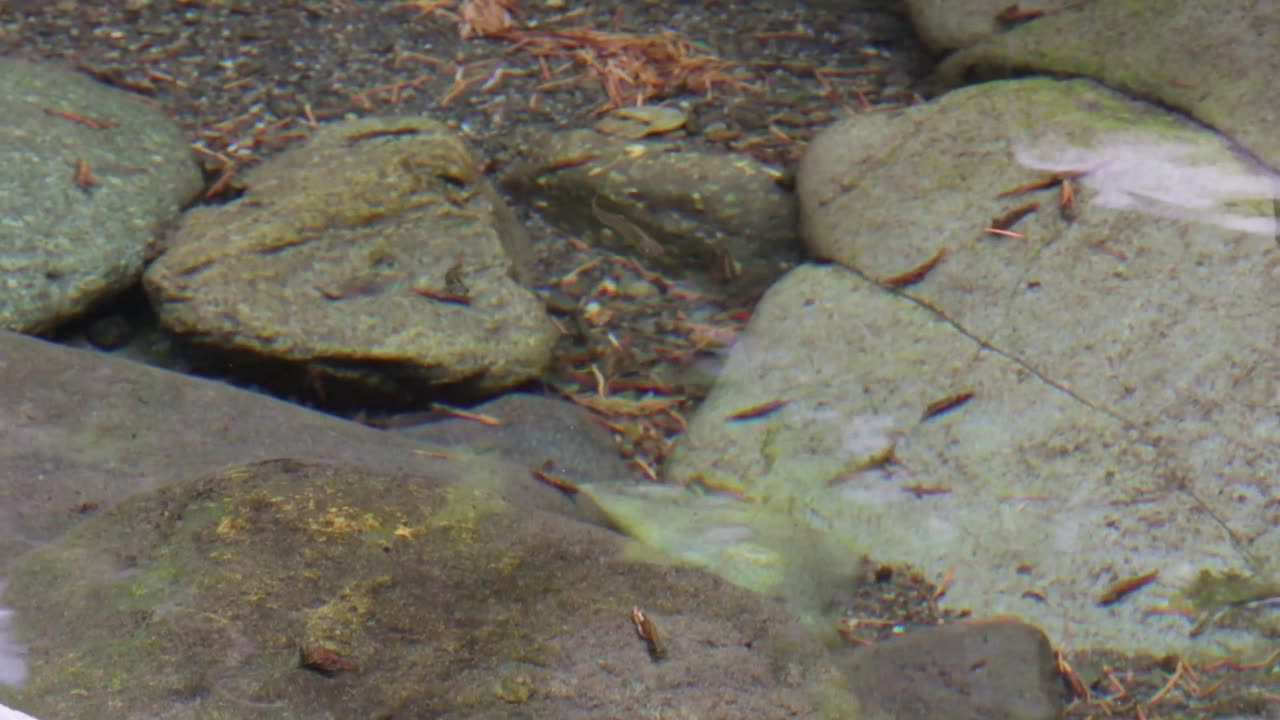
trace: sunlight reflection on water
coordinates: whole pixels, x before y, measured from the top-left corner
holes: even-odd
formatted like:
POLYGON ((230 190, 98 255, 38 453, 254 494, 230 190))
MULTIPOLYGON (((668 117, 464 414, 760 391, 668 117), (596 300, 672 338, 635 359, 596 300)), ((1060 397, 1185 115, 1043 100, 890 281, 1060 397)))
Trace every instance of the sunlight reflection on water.
POLYGON ((1240 161, 1221 163, 1224 149, 1133 132, 1118 132, 1100 138, 1087 147, 1070 145, 1065 139, 1050 136, 1018 143, 1014 154, 1025 167, 1054 173, 1079 173, 1096 194, 1090 201, 1101 206, 1115 208, 1132 208, 1158 216, 1207 223, 1237 231, 1280 237, 1277 216, 1280 193, 1280 175, 1240 161))
MULTIPOLYGON (((25 681, 27 672, 21 646, 10 639, 8 633, 9 626, 13 611, 0 605, 0 684, 16 686, 21 684, 25 681)), ((4 583, 0 583, 0 596, 4 591, 4 583)))

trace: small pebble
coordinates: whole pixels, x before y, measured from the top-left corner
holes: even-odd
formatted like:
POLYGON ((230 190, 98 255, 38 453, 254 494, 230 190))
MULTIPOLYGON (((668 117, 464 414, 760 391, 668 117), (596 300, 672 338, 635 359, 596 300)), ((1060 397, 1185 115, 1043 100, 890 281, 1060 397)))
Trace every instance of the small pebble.
POLYGON ((645 280, 637 278, 623 283, 618 289, 618 294, 624 297, 637 298, 646 298, 655 296, 659 294, 658 288, 651 283, 645 280))
POLYGON ((117 350, 128 344, 134 335, 134 328, 131 322, 122 315, 108 315, 90 322, 86 330, 86 339, 96 348, 107 351, 117 350))

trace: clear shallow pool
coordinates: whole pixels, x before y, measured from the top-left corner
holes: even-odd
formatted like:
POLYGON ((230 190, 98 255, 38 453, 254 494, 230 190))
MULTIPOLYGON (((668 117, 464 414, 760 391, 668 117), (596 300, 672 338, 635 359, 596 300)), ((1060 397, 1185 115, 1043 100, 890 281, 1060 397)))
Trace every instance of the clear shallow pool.
MULTIPOLYGON (((848 2, 837 18, 787 3, 600 2, 567 5, 568 20, 618 34, 574 36, 609 41, 654 29, 683 31, 715 52, 744 52, 759 74, 744 86, 724 77, 666 103, 689 111, 687 131, 631 142, 703 150, 702 135, 756 160, 794 159, 839 114, 857 115, 848 145, 829 144, 835 180, 809 200, 828 207, 853 197, 824 259, 791 275, 795 300, 766 337, 763 308, 743 336, 768 339, 714 350, 773 367, 750 372, 700 419, 689 409, 685 448, 707 447, 706 462, 654 464, 673 511, 645 497, 634 513, 667 533, 630 533, 771 597, 801 594, 810 616, 841 615, 840 651, 873 651, 915 631, 880 579, 927 566, 917 600, 955 612, 983 601, 1031 620, 1064 653, 1094 694, 1074 700, 1067 715, 1275 717, 1275 654, 1236 651, 1232 636, 1274 641, 1277 604, 1267 587, 1196 608, 1185 589, 1206 567, 1240 573, 1246 554, 1274 572, 1280 422, 1276 176, 1275 93, 1275 12, 1255 3, 1246 29, 1228 4, 1068 3, 1056 14, 1010 6, 997 20, 953 3, 909 2, 921 34, 950 52, 998 32, 1003 44, 967 54, 975 70, 1087 78, 1125 97, 1115 104, 1078 94, 1070 107, 1102 127, 1091 141, 1055 136, 1065 117, 1047 94, 997 95, 997 82, 920 98, 900 53, 914 40, 861 26, 877 3, 848 2), (1140 658, 1091 656, 1084 646, 1107 638, 1105 621, 1133 628, 1163 627, 1180 642, 1225 656, 1176 668, 1140 658), (1140 135, 1120 105, 1147 117, 1168 115, 1232 157, 1212 161, 1184 137, 1140 135), (801 87, 781 110, 752 105, 782 74, 801 87), (864 448, 850 441, 860 422, 886 415, 894 424, 864 448), (862 550, 877 555, 864 597, 848 595, 862 550), (972 375, 971 359, 998 355, 1009 372, 972 375), (1040 121, 1010 133, 1022 104, 1037 105, 1040 121), (855 550, 827 547, 836 529, 861 536, 855 550), (838 41, 841 56, 820 48, 842 28, 867 42, 838 41), (976 345, 930 343, 959 329, 976 345), (859 141, 872 148, 865 163, 843 154, 859 141), (1239 330, 1220 335, 1184 333, 1192 326, 1239 330), (770 530, 788 553, 756 543, 770 530), (839 289, 855 270, 860 278, 856 295, 839 289), (866 243, 846 255, 836 246, 855 237, 866 243), (812 319, 814 345, 797 341, 812 319), (1107 416, 1103 430, 1082 421, 1107 416), (1063 603, 1069 588, 1081 611, 1063 603)), ((154 1, 123 13, 73 2, 1 17, 0 47, 40 56, 68 56, 110 70, 126 44, 176 40, 175 57, 143 48, 124 80, 178 111, 224 190, 233 166, 271 156, 275 130, 301 137, 316 123, 338 122, 332 102, 365 114, 432 112, 454 119, 463 134, 509 135, 562 89, 598 107, 596 87, 561 82, 572 63, 522 67, 503 41, 458 39, 448 14, 365 0, 309 3, 289 25, 289 53, 257 44, 281 26, 232 4, 154 1), (191 24, 233 41, 211 77, 185 75, 189 52, 217 53, 180 44, 191 24), (338 79, 352 45, 382 37, 366 48, 393 77, 338 79), (259 80, 290 91, 297 103, 237 94, 259 80), (438 51, 447 73, 417 66, 438 51), (233 32, 257 21, 242 45, 233 32)), ((35 534, 56 544, 61 531, 130 495, 179 481, 205 447, 291 457, 358 453, 292 416, 278 424, 304 441, 279 441, 249 421, 254 408, 85 363, 41 375, 58 364, 27 352, 7 368, 0 425, 9 461, 30 463, 0 480, 0 542, 35 534), (110 396, 136 403, 124 412, 103 409, 110 396), (169 406, 159 395, 189 393, 188 403, 169 406), (137 438, 165 437, 168 453, 137 438)), ((642 695, 627 718, 680 705, 679 663, 711 649, 758 659, 756 628, 706 623, 695 603, 672 605, 663 591, 637 582, 617 616, 585 629, 578 614, 551 612, 522 617, 542 629, 564 623, 590 651, 621 652, 550 679, 478 640, 495 624, 467 612, 476 598, 442 604, 444 616, 473 639, 437 653, 428 638, 416 639, 428 659, 477 645, 465 668, 516 708, 583 692, 592 669, 605 665, 642 695), (490 677, 485 661, 511 660, 490 677)), ((542 277, 543 289, 581 286, 559 318, 568 333, 596 334, 610 355, 588 357, 581 396, 615 408, 650 401, 662 384, 627 369, 640 334, 611 311, 642 297, 668 303, 678 293, 641 275, 617 283, 607 259, 570 284, 562 273, 590 264, 581 258, 542 277), (586 292, 593 312, 578 318, 573 300, 586 292)), ((214 612, 186 618, 192 653, 217 654, 213 678, 173 677, 157 696, 175 716, 235 697, 246 712, 281 713, 279 688, 256 688, 234 669, 264 644, 214 612)), ((74 612, 52 633, 15 642, 22 618, 0 607, 0 698, 17 707, 49 707, 13 688, 35 686, 60 653, 37 654, 83 629, 74 612)), ((130 170, 72 155, 49 161, 56 170, 38 189, 65 188, 69 208, 109 198, 130 170)), ((305 643, 301 660, 288 644, 276 659, 289 677, 329 688, 360 673, 333 645, 305 643)), ((386 457, 495 474, 506 445, 480 439, 455 456, 442 447, 385 448, 386 457)), ((297 604, 321 642, 334 625, 378 601, 357 587, 297 604)), ((347 530, 410 542, 420 530, 392 523, 381 529, 341 512, 305 530, 324 542, 347 530)), ((520 479, 542 472, 541 491, 572 493, 575 482, 616 481, 612 469, 573 479, 542 457, 515 460, 520 479)), ((634 431, 633 418, 606 418, 628 452, 672 439, 634 431)), ((565 589, 563 576, 523 577, 526 606, 565 589)), ((686 325, 716 317, 686 292, 678 319, 686 325)), ((60 118, 93 137, 93 118, 72 121, 46 107, 33 138, 60 118)), ((596 172, 582 153, 554 169, 595 175, 620 169, 611 161, 596 172)), ((551 4, 526 3, 522 22, 559 22, 551 4)), ((1027 688, 999 678, 968 697, 1013 695, 1027 688)), ((164 622, 181 585, 152 607, 128 609, 164 622)), ((516 432, 482 415, 471 417, 479 434, 516 432)), ((707 672, 692 691, 721 692, 732 684, 707 672)), ((548 257, 564 254, 565 234, 539 237, 548 257)), ((394 274, 387 253, 374 253, 379 279, 394 274)), ((272 510, 271 497, 245 500, 249 514, 272 510)), ((353 145, 411 135, 399 126, 353 145)), ((136 569, 119 557, 109 574, 128 578, 136 569)), ((737 259, 720 255, 719 269, 731 276, 737 259)), ((588 127, 596 115, 584 112, 567 124, 588 127)), ((962 669, 986 668, 980 651, 962 669)), ((98 717, 86 704, 67 717, 98 717)), ((791 667, 788 683, 813 680, 791 667)), ((220 541, 244 529, 229 522, 220 541)), ((466 512, 444 521, 465 528, 466 512)), ((778 679, 762 669, 755 685, 778 679)), ((21 218, 0 217, 0 232, 21 218)))

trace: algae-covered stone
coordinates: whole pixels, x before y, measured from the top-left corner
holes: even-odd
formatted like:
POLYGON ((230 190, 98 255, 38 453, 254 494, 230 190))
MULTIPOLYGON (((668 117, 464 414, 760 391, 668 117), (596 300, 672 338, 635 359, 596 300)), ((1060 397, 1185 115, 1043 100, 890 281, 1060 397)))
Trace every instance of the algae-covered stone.
POLYGON ((203 182, 187 140, 174 122, 152 103, 57 64, 0 58, 0 113, 6 129, 0 138, 0 264, 0 327, 27 332, 48 331, 135 284, 157 241, 182 208, 198 194, 203 182))
POLYGON ((674 275, 728 284, 733 293, 750 293, 764 288, 796 255, 795 203, 793 195, 780 185, 781 173, 745 156, 694 149, 675 139, 657 138, 626 142, 590 129, 526 137, 519 149, 523 159, 506 172, 503 184, 529 197, 540 210, 572 232, 581 233, 618 252, 644 257, 646 262, 674 275))
POLYGON ((949 253, 943 267, 962 269, 970 283, 986 283, 998 271, 1000 281, 1026 272, 1027 259, 1049 244, 1046 253, 1061 257, 1069 250, 1089 250, 1087 258, 1071 258, 1074 267, 1106 264, 1108 252, 1128 253, 1136 249, 1125 241, 1134 234, 1153 234, 1158 226, 1138 224, 1151 215, 1243 228, 1274 241, 1276 222, 1273 202, 1280 180, 1240 157, 1229 140, 1164 109, 1123 95, 1089 80, 1034 79, 994 82, 962 89, 900 113, 854 116, 831 127, 813 141, 797 175, 803 240, 813 255, 850 265, 874 278, 893 278, 922 265, 944 247, 949 253), (1041 190, 998 197, 1002 192, 1042 180, 1053 173, 1072 175, 1079 202, 1067 212, 1058 209, 1060 197, 1041 190), (1012 229, 1031 243, 1014 242, 983 232, 1010 210, 1034 202, 1038 211, 1022 217, 1012 229), (1110 217, 1076 212, 1098 206, 1140 210, 1123 229, 1090 222, 1110 217))
POLYGON ((685 561, 709 569, 737 585, 783 601, 803 619, 824 629, 829 628, 834 600, 851 587, 854 578, 864 573, 866 561, 850 538, 827 532, 773 506, 755 504, 727 495, 689 493, 685 488, 664 486, 623 486, 615 485, 583 485, 581 494, 592 502, 623 532, 651 547, 660 548, 685 561))
POLYGON ((636 717, 677 712, 732 718, 773 717, 780 706, 800 717, 851 716, 854 702, 839 691, 842 681, 822 660, 821 643, 769 603, 698 570, 626 559, 627 540, 604 530, 510 506, 489 491, 409 476, 390 476, 331 465, 274 461, 242 466, 135 497, 81 525, 53 545, 32 552, 15 566, 4 602, 16 611, 15 629, 28 648, 31 676, 21 689, 0 688, 0 700, 48 718, 161 717, 194 706, 205 717, 511 717, 636 717), (655 664, 630 618, 637 605, 662 628, 666 657, 655 664))
MULTIPOLYGON (((1198 623, 1185 593, 1203 571, 1273 588, 1280 573, 1280 531, 1273 511, 1280 471, 1277 415, 1280 284, 1275 257, 1274 174, 1241 156, 1229 140, 1181 117, 1083 80, 1030 79, 969 87, 895 116, 854 117, 815 138, 798 176, 805 240, 816 254, 840 264, 798 268, 770 288, 714 388, 677 443, 665 471, 668 480, 703 491, 728 491, 773 525, 805 524, 848 541, 853 553, 920 567, 933 579, 952 578, 943 604, 981 614, 1011 613, 1053 632, 1067 613, 1073 647, 1210 655, 1263 648, 1280 626, 1274 607, 1198 623), (1116 602, 1105 601, 1114 587, 1155 571, 1159 579, 1116 602), (986 230, 1022 206, 1013 237, 986 230), (734 420, 741 410, 771 404, 778 410, 751 420, 734 420)), ((693 512, 706 503, 692 491, 681 501, 693 512)), ((772 548, 787 566, 786 544, 772 548)))
POLYGON ((538 375, 548 361, 557 332, 536 295, 521 282, 528 272, 529 238, 477 169, 477 162, 463 142, 441 123, 425 118, 371 119, 325 126, 304 145, 272 158, 246 175, 247 192, 232 204, 195 209, 185 216, 166 252, 148 269, 144 281, 164 327, 204 345, 377 383, 441 384, 467 382, 484 392, 510 387, 538 375))
MULTIPOLYGON (((1072 646, 1210 655, 1221 649, 1256 652, 1276 628, 1275 612, 1255 615, 1253 622, 1192 634, 1179 590, 1199 568, 1224 568, 1265 578, 1273 555, 1239 548, 1231 532, 1256 526, 1266 503, 1249 501, 1222 510, 1206 483, 1175 485, 1191 473, 1187 450, 1158 415, 1133 424, 998 346, 988 346, 935 311, 834 265, 794 270, 768 292, 713 391, 676 445, 667 468, 667 480, 691 488, 663 501, 681 506, 682 514, 671 514, 655 503, 603 503, 622 528, 767 593, 785 579, 780 569, 807 568, 811 574, 805 584, 789 584, 796 606, 821 606, 824 575, 843 571, 841 565, 814 559, 868 556, 876 561, 917 566, 938 582, 951 578, 943 605, 984 615, 1011 613, 1052 632, 1065 609, 1073 619, 1072 646), (1161 582, 1116 604, 1099 601, 1117 581, 1153 570, 1161 572, 1161 582), (787 402, 776 413, 746 421, 727 421, 737 410, 774 402, 787 402), (973 393, 969 402, 935 417, 929 406, 956 393, 973 393), (774 574, 741 572, 740 555, 749 552, 774 574), (893 418, 891 433, 878 418, 893 418)), ((1263 532, 1254 547, 1267 548, 1273 540, 1263 532)), ((1233 480, 1242 490, 1257 478, 1233 480)), ((1234 426, 1247 406, 1223 424, 1234 426)), ((1228 442, 1248 441, 1237 430, 1228 442)))

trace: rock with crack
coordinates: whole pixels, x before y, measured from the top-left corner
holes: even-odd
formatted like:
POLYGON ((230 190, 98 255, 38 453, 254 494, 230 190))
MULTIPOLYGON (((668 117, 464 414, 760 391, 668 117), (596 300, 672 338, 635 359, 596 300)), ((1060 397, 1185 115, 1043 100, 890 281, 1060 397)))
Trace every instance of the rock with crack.
MULTIPOLYGON (((936 579, 953 577, 943 603, 984 616, 1010 612, 1078 647, 1197 654, 1264 646, 1280 628, 1273 603, 1280 553, 1279 486, 1280 290, 1270 206, 1273 176, 1239 159, 1226 140, 1184 120, 1084 81, 1029 80, 969 88, 898 116, 866 115, 834 127, 814 143, 799 176, 803 227, 812 250, 840 264, 803 266, 775 283, 668 463, 667 480, 691 489, 676 501, 690 517, 684 538, 741 525, 735 542, 760 544, 778 567, 812 567, 805 542, 777 542, 779 526, 826 535, 822 545, 896 564, 916 565, 936 579), (738 503, 768 525, 722 521, 723 505, 738 503), (986 232, 1016 208, 1037 203, 1003 235, 986 232), (1208 587, 1252 587, 1229 601, 1208 587)), ((632 523, 664 522, 615 500, 622 492, 599 490, 600 502, 632 523)), ((814 606, 804 586, 794 586, 793 603, 814 606)), ((844 572, 840 563, 822 562, 817 571, 844 572)))
POLYGON ((195 209, 187 214, 164 254, 146 271, 146 287, 165 327, 202 345, 374 383, 447 384, 465 382, 484 392, 506 388, 535 377, 547 363, 556 332, 536 295, 523 284, 530 250, 527 235, 478 171, 472 154, 443 124, 423 118, 375 119, 325 126, 305 145, 270 160, 246 175, 247 193, 228 205, 195 209))

